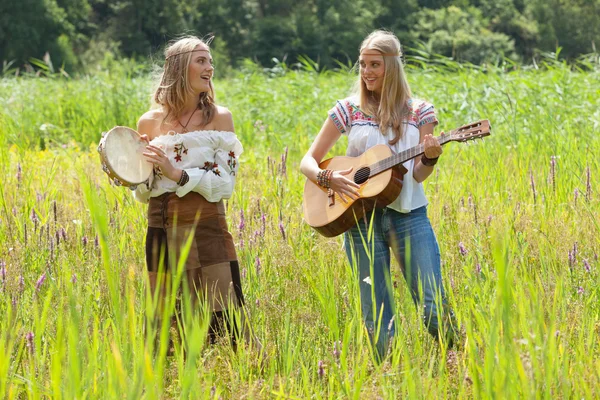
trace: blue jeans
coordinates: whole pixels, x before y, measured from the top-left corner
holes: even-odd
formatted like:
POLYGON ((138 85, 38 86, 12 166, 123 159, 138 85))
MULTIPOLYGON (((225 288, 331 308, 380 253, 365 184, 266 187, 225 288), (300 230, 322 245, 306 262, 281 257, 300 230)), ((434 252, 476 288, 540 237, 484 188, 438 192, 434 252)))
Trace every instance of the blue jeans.
MULTIPOLYGON (((440 252, 436 238, 427 215, 426 205, 407 213, 400 213, 389 208, 379 208, 367 214, 366 219, 361 219, 355 226, 345 233, 345 247, 350 263, 357 268, 360 290, 362 317, 378 352, 380 357, 385 356, 388 344, 395 332, 393 288, 390 276, 390 248, 399 263, 406 281, 409 285, 414 303, 423 305, 423 319, 428 330, 434 337, 438 338, 439 320, 445 315, 438 308, 447 308, 447 302, 442 283, 440 263, 440 252), (373 223, 371 235, 369 237, 369 227, 373 223)), ((445 316, 452 318, 451 311, 445 316)))

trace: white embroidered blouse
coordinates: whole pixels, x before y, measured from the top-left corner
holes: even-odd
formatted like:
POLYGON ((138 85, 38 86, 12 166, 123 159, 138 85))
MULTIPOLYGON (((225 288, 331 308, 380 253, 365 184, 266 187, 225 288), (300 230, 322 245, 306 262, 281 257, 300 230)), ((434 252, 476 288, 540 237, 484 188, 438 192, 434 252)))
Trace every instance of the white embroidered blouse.
POLYGON ((156 167, 148 183, 139 185, 134 192, 135 199, 146 204, 151 197, 155 197, 167 192, 175 192, 180 198, 192 191, 199 193, 210 202, 217 202, 221 200, 230 198, 232 194, 238 169, 238 158, 243 151, 242 145, 233 132, 209 130, 202 130, 181 134, 177 133, 158 136, 149 143, 163 148, 173 166, 185 170, 189 176, 189 180, 184 186, 178 186, 177 183, 163 176, 156 167))
MULTIPOLYGON (((329 116, 341 133, 348 136, 348 146, 346 156, 357 157, 373 146, 380 144, 387 144, 395 154, 407 149, 418 145, 420 140, 419 127, 429 123, 438 124, 433 105, 427 102, 409 98, 408 103, 410 114, 404 122, 403 135, 399 141, 393 145, 389 145, 389 141, 394 134, 390 126, 386 134, 383 134, 374 118, 364 113, 360 108, 358 98, 351 97, 337 101, 335 106, 329 112, 329 116)), ((403 164, 408 172, 404 175, 403 187, 399 196, 388 207, 400 212, 406 213, 428 204, 422 184, 416 181, 413 176, 414 158, 403 164)))

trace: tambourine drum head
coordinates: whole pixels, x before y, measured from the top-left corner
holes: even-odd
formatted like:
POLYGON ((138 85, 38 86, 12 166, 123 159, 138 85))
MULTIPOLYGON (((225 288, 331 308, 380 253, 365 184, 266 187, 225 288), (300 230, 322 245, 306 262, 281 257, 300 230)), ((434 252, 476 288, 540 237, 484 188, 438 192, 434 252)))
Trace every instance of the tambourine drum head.
POLYGON ((134 185, 139 184, 147 180, 152 172, 152 166, 142 154, 145 150, 146 142, 141 140, 137 132, 132 129, 125 127, 115 127, 108 132, 105 139, 104 150, 108 168, 112 170, 117 177, 125 184, 129 184, 134 185))

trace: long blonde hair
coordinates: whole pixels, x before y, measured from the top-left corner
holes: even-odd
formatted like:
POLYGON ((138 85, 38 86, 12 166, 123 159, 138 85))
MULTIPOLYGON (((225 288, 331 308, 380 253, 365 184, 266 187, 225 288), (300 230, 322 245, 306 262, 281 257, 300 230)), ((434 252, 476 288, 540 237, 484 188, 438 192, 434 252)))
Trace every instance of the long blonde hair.
POLYGON ((392 145, 398 142, 403 134, 403 123, 409 114, 408 101, 412 94, 403 67, 401 46, 397 37, 392 32, 377 30, 367 36, 363 41, 360 47, 360 53, 367 49, 378 51, 383 55, 385 70, 380 98, 377 100, 372 92, 368 90, 359 72, 356 92, 360 99, 360 106, 363 111, 375 117, 383 134, 387 133, 387 127, 391 127, 395 136, 388 142, 392 145))
MULTIPOLYGON (((186 97, 193 93, 188 77, 188 69, 192 58, 193 52, 198 45, 205 45, 208 49, 211 38, 205 41, 195 36, 186 36, 175 41, 168 45, 164 51, 165 63, 159 78, 157 87, 154 93, 153 98, 156 103, 164 108, 166 113, 163 121, 176 121, 182 112, 185 104, 186 97)), ((203 116, 203 125, 210 123, 214 116, 216 108, 214 98, 215 98, 213 85, 211 80, 209 91, 200 94, 198 100, 198 108, 201 112, 203 116)))

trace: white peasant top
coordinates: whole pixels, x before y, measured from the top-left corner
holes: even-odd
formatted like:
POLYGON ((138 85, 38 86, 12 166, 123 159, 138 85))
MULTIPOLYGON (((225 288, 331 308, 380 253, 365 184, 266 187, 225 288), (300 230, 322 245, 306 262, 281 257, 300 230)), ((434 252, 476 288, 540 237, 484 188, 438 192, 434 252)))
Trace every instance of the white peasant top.
POLYGON ((238 158, 243 151, 242 145, 233 131, 200 130, 181 134, 177 133, 162 135, 153 139, 150 143, 163 149, 171 162, 175 167, 185 170, 189 176, 189 180, 184 186, 178 186, 176 182, 164 177, 157 167, 147 183, 139 185, 133 193, 136 200, 147 203, 151 197, 155 197, 167 192, 175 192, 180 198, 193 191, 200 194, 210 202, 217 202, 221 200, 230 198, 232 194, 238 169, 238 158))
MULTIPOLYGON (((379 144, 387 144, 395 154, 418 145, 420 140, 419 127, 429 123, 437 124, 438 122, 433 105, 424 101, 413 99, 408 99, 409 116, 404 122, 403 135, 397 143, 390 146, 389 142, 394 136, 392 128, 388 128, 387 133, 382 133, 378 124, 373 117, 364 113, 360 108, 358 98, 350 97, 345 99, 337 101, 335 106, 329 112, 329 116, 341 133, 348 136, 348 147, 345 155, 353 157, 359 156, 372 147, 379 144)), ((407 213, 413 210, 428 204, 422 183, 417 182, 413 176, 414 164, 415 160, 411 159, 402 165, 408 170, 404 177, 403 185, 400 195, 388 207, 399 212, 407 213)))

